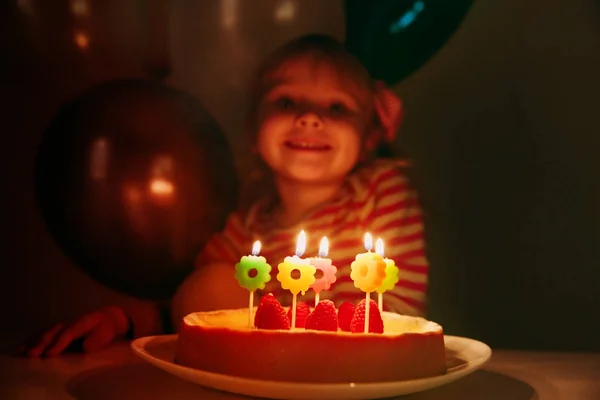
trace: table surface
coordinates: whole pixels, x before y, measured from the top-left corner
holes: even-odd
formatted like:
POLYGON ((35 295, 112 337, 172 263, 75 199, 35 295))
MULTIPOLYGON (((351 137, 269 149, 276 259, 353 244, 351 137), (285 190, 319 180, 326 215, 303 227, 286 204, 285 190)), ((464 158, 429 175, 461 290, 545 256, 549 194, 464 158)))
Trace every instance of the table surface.
MULTIPOLYGON (((61 399, 132 399, 136 398, 153 399, 241 399, 246 397, 211 390, 177 378, 145 362, 133 354, 128 343, 123 342, 112 345, 96 353, 86 354, 67 354, 56 358, 40 359, 29 359, 0 354, 0 398, 24 400, 61 399)), ((539 352, 495 350, 490 361, 481 369, 458 381, 432 390, 402 397, 403 400, 448 400, 459 399, 464 400, 479 399, 498 400, 502 399, 519 400, 589 400, 600 399, 600 354, 583 353, 539 352)))

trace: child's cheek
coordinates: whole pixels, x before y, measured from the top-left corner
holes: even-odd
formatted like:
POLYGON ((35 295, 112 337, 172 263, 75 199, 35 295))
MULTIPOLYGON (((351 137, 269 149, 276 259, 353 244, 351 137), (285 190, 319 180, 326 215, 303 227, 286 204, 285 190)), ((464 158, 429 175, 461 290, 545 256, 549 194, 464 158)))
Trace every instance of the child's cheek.
POLYGON ((362 122, 360 118, 353 116, 347 116, 349 117, 330 119, 326 125, 327 129, 335 129, 341 132, 362 137, 366 127, 362 122))
POLYGON ((272 111, 263 115, 260 122, 261 130, 267 129, 271 130, 283 128, 293 122, 293 118, 290 113, 286 113, 279 111, 272 111))

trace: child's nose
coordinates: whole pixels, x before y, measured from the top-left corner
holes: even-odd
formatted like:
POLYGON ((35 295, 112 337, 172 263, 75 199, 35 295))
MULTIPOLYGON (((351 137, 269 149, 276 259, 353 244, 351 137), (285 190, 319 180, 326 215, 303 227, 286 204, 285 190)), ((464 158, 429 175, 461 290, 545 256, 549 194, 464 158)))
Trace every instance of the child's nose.
POLYGON ((316 113, 312 112, 306 112, 299 116, 296 121, 296 126, 300 128, 304 128, 321 129, 322 127, 322 121, 320 117, 316 113))

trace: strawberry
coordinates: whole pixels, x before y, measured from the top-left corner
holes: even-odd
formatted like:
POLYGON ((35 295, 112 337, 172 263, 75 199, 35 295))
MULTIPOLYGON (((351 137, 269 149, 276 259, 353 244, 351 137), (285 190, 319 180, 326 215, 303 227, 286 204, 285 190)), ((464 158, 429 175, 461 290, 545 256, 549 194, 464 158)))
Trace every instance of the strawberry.
POLYGON ((305 328, 308 329, 330 331, 336 332, 338 329, 337 313, 333 302, 329 300, 321 300, 316 306, 306 319, 305 328))
MULTIPOLYGON (((374 300, 370 300, 369 311, 369 333, 383 333, 383 321, 377 305, 374 300)), ((366 301, 362 299, 356 307, 350 326, 351 332, 356 333, 364 333, 365 315, 365 309, 366 301)))
MULTIPOLYGON (((310 309, 307 303, 303 302, 297 302, 296 307, 296 320, 295 327, 305 327, 305 324, 307 317, 310 313, 310 309)), ((291 325, 292 317, 292 307, 290 306, 287 313, 287 317, 291 325)))
POLYGON ((346 301, 339 306, 338 313, 338 317, 339 327, 342 331, 351 332, 351 323, 355 310, 355 305, 350 302, 346 301))
POLYGON ((285 310, 276 298, 270 293, 269 294, 262 296, 256 312, 254 323, 255 327, 262 329, 277 329, 290 330, 290 323, 285 310))

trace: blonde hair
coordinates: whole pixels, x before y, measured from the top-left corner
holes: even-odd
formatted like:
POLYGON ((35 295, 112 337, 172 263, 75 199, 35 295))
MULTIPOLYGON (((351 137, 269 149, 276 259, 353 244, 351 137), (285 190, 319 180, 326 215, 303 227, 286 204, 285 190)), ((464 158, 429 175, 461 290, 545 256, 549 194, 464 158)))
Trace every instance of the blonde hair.
MULTIPOLYGON (((249 142, 251 148, 255 144, 258 127, 258 109, 264 95, 270 88, 274 76, 284 68, 288 63, 308 57, 317 62, 325 62, 334 67, 340 77, 345 78, 363 94, 367 101, 372 101, 375 84, 369 73, 360 61, 347 51, 343 44, 333 37, 322 34, 309 34, 300 37, 279 47, 266 58, 258 70, 250 86, 245 123, 245 140, 249 142)), ((256 153, 249 174, 244 180, 245 183, 242 188, 240 207, 246 211, 258 200, 266 195, 276 196, 275 185, 271 171, 261 158, 256 153)), ((373 111, 373 129, 379 126, 378 119, 373 111)))

